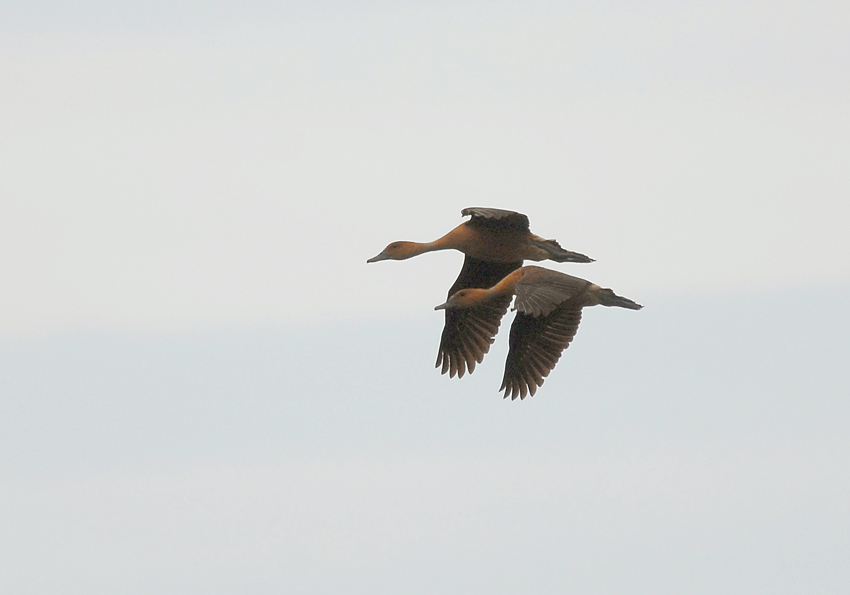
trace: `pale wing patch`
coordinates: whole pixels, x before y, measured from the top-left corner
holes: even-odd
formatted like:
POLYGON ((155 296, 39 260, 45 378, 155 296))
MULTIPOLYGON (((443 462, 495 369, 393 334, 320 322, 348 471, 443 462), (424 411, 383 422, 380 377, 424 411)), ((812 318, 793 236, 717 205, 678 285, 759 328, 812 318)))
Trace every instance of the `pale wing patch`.
POLYGON ((548 315, 561 304, 576 297, 585 292, 591 284, 587 281, 545 268, 528 266, 524 268, 524 275, 515 288, 516 298, 515 306, 518 311, 535 317, 548 315))

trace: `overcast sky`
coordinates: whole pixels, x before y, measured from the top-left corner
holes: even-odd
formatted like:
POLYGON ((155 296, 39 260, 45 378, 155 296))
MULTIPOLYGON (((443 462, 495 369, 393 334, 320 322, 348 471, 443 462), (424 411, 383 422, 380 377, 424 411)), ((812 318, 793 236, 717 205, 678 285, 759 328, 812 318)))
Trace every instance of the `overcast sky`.
POLYGON ((164 3, 160 5, 85 3, 74 9, 36 2, 4 4, 0 155, 2 183, 0 330, 14 335, 74 328, 138 329, 261 324, 327 316, 342 318, 416 312, 440 299, 460 262, 458 255, 441 255, 399 266, 358 266, 394 239, 431 240, 456 226, 465 206, 500 206, 528 213, 535 232, 595 258, 594 279, 644 296, 844 284, 850 278, 846 165, 850 162, 848 11, 839 3, 656 3, 638 10, 633 5, 436 5, 432 8, 325 3, 309 10, 252 4, 164 3), (411 298, 408 288, 414 281, 424 288, 411 298))
POLYGON ((845 593, 850 587, 849 442, 850 267, 850 10, 842 2, 452 3, 329 2, 0 2, 0 558, 2 591, 25 593, 708 593, 845 593), (459 253, 430 254, 405 262, 364 263, 392 240, 433 240, 460 223, 467 206, 505 207, 529 214, 533 232, 597 259, 590 265, 552 265, 645 304, 641 312, 597 308, 587 311, 575 342, 534 399, 506 404, 497 392, 506 350, 504 336, 472 377, 451 381, 432 370, 442 317, 433 311, 461 268, 459 253))

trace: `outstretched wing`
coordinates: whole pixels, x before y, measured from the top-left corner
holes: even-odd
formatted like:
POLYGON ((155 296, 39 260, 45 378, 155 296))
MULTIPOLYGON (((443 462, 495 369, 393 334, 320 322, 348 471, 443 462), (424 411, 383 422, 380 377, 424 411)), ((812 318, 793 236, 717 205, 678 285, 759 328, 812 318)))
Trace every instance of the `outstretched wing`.
POLYGON ((523 214, 511 211, 493 208, 470 207, 462 210, 461 212, 463 216, 471 216, 470 221, 466 224, 474 227, 478 226, 490 229, 499 230, 505 230, 529 232, 529 221, 527 216, 523 214))
POLYGON ((524 399, 529 394, 533 396, 546 377, 555 366, 563 352, 574 338, 581 320, 581 303, 578 298, 563 303, 548 316, 535 317, 518 311, 511 327, 509 349, 501 390, 505 390, 505 397, 524 399))
MULTIPOLYGON (((506 312, 511 300, 509 296, 504 300, 475 308, 454 309, 450 308, 445 310, 445 321, 435 367, 442 367, 441 373, 461 377, 467 372, 472 373, 476 364, 481 362, 488 351, 498 330, 501 319, 506 312)), ((448 298, 461 289, 472 288, 489 288, 495 285, 504 277, 521 266, 521 262, 509 263, 487 262, 466 256, 459 276, 448 292, 448 298)))

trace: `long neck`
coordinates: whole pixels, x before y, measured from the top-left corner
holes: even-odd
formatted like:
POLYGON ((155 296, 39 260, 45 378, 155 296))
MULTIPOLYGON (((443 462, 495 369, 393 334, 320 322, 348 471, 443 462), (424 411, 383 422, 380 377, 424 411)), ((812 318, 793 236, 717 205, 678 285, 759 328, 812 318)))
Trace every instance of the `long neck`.
POLYGON ((505 277, 495 285, 489 288, 483 289, 474 288, 462 290, 466 295, 462 297, 461 307, 473 307, 486 304, 497 305, 501 304, 506 308, 510 304, 517 284, 522 277, 523 273, 522 268, 514 271, 505 277))
POLYGON ((431 251, 451 249, 459 250, 463 252, 464 242, 466 229, 463 223, 443 236, 432 242, 425 244, 428 248, 427 251, 431 251))
POLYGON ((456 249, 456 246, 451 241, 447 240, 448 236, 444 236, 434 241, 418 244, 418 248, 422 251, 421 253, 443 250, 456 249))
POLYGON ((525 273, 524 267, 520 267, 506 276, 494 286, 487 291, 492 295, 496 295, 501 296, 514 294, 517 285, 525 273))
POLYGON ((431 242, 406 242, 405 251, 405 257, 408 258, 420 255, 428 252, 453 249, 461 249, 456 239, 455 229, 438 239, 431 242))

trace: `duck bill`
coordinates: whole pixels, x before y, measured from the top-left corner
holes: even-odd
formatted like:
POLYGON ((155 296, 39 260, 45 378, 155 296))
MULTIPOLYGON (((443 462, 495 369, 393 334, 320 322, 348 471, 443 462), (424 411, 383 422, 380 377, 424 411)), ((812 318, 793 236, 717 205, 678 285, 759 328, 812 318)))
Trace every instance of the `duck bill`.
POLYGON ((388 259, 389 257, 382 252, 374 257, 370 258, 365 262, 370 263, 371 263, 380 261, 388 259))
POLYGON ((448 309, 449 305, 447 301, 446 303, 440 304, 442 305, 435 306, 434 310, 443 310, 448 309))

